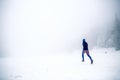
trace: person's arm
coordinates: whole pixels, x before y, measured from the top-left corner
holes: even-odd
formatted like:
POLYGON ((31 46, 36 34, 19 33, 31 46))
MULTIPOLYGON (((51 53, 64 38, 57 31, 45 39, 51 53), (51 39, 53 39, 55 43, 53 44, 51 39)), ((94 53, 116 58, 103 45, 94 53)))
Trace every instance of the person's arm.
POLYGON ((88 48, 88 43, 86 41, 86 45, 88 48))

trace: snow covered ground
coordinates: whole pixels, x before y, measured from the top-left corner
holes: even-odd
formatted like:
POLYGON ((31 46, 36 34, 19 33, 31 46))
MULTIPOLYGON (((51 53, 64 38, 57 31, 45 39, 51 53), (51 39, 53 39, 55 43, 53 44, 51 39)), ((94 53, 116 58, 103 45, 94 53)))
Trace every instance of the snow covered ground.
POLYGON ((112 49, 95 49, 90 51, 92 58, 93 56, 94 64, 90 64, 90 62, 89 58, 85 55, 85 62, 81 62, 81 51, 79 50, 77 50, 71 53, 61 54, 57 55, 37 56, 17 57, 13 57, 1 58, 0 61, 3 68, 4 74, 4 76, 1 76, 0 80, 120 80, 119 74, 120 72, 120 62, 119 64, 120 56, 120 51, 115 51, 112 49))

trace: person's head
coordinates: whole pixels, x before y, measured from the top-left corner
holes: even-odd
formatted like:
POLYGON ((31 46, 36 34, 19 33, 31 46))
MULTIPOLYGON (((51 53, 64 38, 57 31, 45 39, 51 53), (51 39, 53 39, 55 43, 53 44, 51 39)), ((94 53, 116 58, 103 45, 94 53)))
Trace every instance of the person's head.
POLYGON ((83 42, 85 42, 85 39, 83 39, 83 42))

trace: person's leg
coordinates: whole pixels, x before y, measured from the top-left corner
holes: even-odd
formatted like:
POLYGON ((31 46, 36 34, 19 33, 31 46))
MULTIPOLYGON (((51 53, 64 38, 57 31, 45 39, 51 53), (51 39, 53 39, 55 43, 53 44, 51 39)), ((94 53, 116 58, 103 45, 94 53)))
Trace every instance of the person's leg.
POLYGON ((87 55, 91 61, 91 65, 93 62, 93 60, 89 53, 88 49, 87 52, 86 50, 87 55))
POLYGON ((82 52, 82 62, 84 62, 84 49, 82 52))

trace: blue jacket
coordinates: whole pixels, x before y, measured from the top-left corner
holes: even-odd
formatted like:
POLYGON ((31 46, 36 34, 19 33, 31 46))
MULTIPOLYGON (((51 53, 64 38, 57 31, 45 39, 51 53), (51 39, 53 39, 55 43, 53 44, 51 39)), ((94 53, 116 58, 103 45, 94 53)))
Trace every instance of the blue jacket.
POLYGON ((86 41, 83 41, 83 50, 88 50, 88 45, 86 41))

